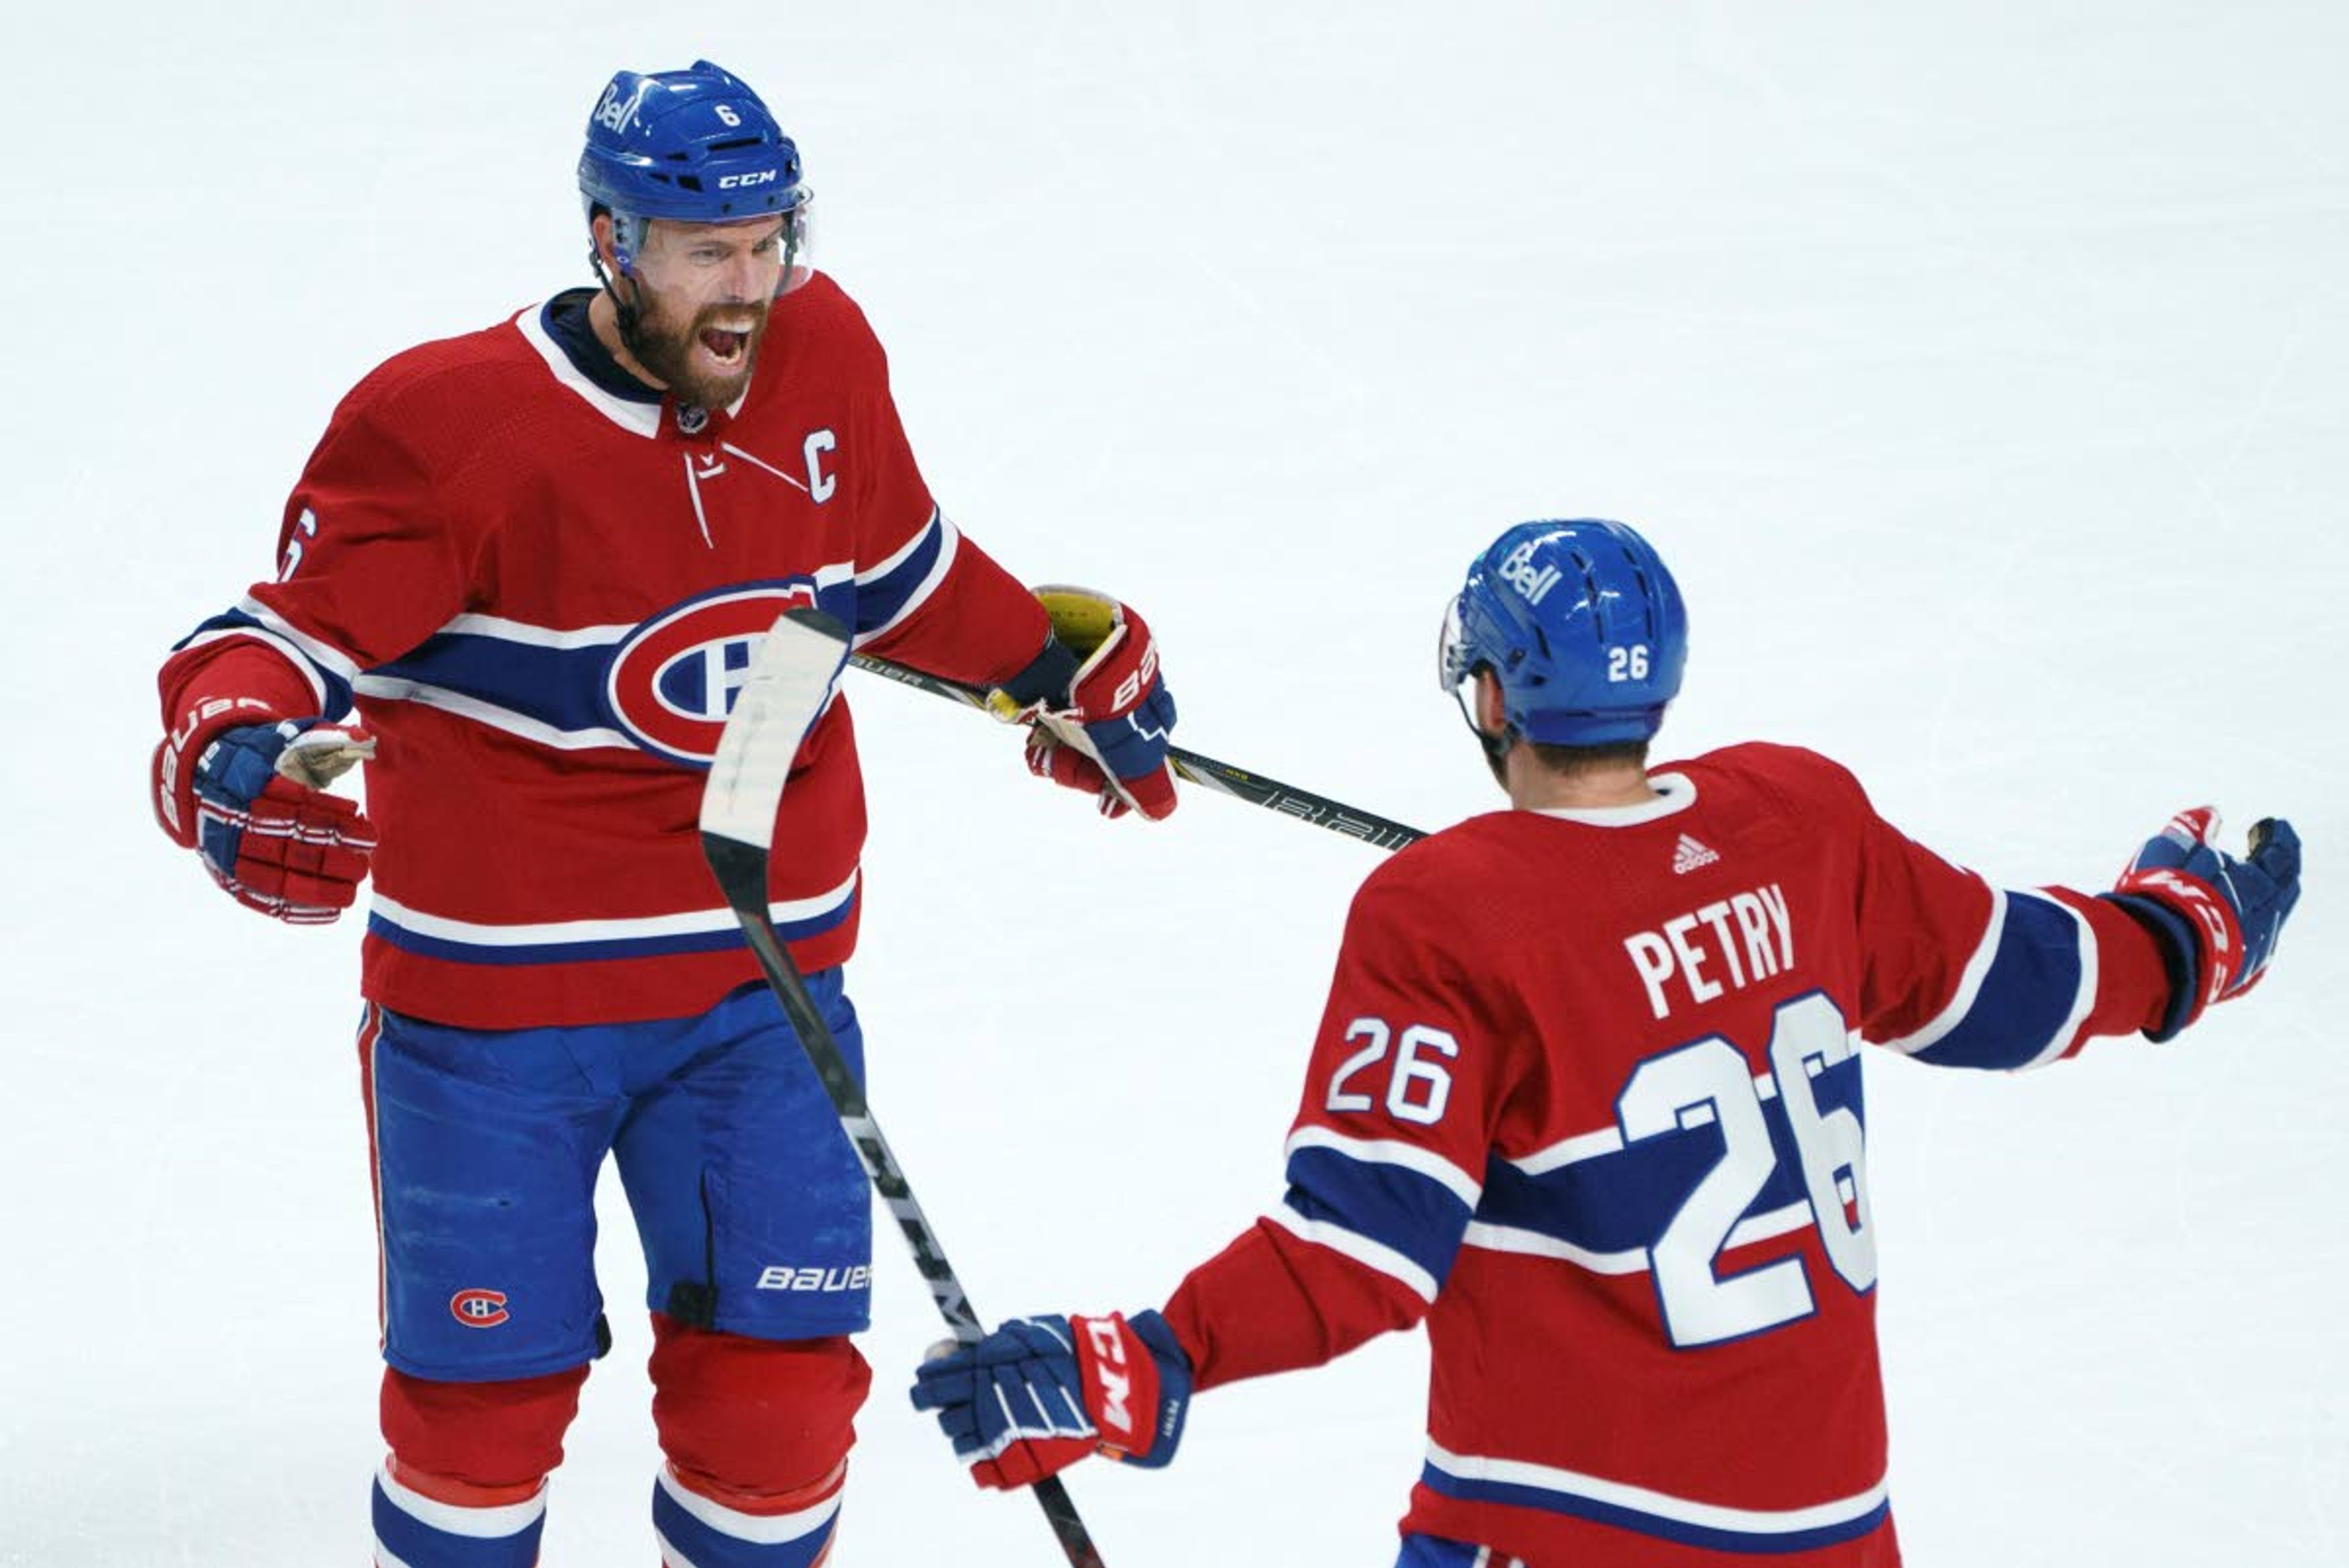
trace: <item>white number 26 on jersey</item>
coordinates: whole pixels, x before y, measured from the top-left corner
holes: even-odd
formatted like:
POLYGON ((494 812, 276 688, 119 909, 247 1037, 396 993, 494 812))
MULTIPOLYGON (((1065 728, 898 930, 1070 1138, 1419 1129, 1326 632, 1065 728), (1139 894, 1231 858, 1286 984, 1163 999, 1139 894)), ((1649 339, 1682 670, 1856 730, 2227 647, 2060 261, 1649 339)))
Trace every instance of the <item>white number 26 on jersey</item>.
MULTIPOLYGON (((1399 1120, 1431 1126, 1440 1121, 1448 1106, 1452 1082, 1445 1062, 1459 1057, 1460 1044, 1451 1033, 1426 1024, 1413 1024, 1402 1031, 1388 1074, 1384 1102, 1387 1112, 1399 1120)), ((1350 1023, 1344 1037, 1348 1042, 1363 1041, 1362 1047, 1347 1057, 1331 1075, 1325 1104, 1330 1112, 1365 1112, 1375 1104, 1371 1093, 1350 1086, 1353 1081, 1387 1059, 1393 1038, 1388 1023, 1376 1017, 1361 1017, 1350 1023)))
POLYGON ((1649 1252, 1667 1331, 1676 1346, 1690 1347, 1740 1338, 1806 1317, 1816 1306, 1804 1260, 1790 1256, 1735 1273, 1718 1272, 1719 1254, 1728 1247, 1785 1232, 1779 1215, 1745 1216, 1778 1166, 1763 1102, 1777 1097, 1795 1145, 1805 1199, 1780 1214, 1817 1229, 1833 1271, 1856 1293, 1876 1283, 1878 1264, 1866 1188, 1864 1135, 1857 1116, 1847 1107, 1822 1110, 1810 1080, 1849 1058, 1854 1050, 1842 1016, 1829 998, 1816 992, 1776 1009, 1769 1051, 1771 1072, 1759 1080, 1749 1073, 1744 1054, 1724 1039, 1713 1035, 1646 1060, 1635 1070, 1618 1099, 1618 1119, 1626 1145, 1713 1122, 1718 1125, 1723 1147, 1720 1159, 1701 1178, 1649 1252))

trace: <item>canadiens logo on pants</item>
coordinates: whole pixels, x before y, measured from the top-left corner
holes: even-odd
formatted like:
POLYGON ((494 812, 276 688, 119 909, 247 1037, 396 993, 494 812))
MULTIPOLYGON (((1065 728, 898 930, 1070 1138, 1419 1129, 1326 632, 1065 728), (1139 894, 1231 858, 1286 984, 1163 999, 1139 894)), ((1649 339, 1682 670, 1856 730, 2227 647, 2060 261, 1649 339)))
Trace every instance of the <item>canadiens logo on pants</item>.
POLYGON ((452 1314, 460 1323, 473 1328, 492 1328, 505 1323, 511 1317, 506 1306, 508 1298, 504 1293, 488 1289, 476 1288, 460 1291, 451 1297, 449 1307, 452 1314))

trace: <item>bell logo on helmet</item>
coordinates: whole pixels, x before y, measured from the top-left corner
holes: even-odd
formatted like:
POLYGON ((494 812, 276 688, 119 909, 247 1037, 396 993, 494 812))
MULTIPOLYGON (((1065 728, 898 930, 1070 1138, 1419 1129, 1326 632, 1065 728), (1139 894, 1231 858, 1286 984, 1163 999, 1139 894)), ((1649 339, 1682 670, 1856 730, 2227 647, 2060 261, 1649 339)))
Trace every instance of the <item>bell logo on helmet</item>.
POLYGON ((616 81, 608 85, 593 117, 594 121, 616 133, 626 130, 635 119, 649 83, 640 81, 633 93, 624 99, 620 92, 620 83, 616 81))
POLYGON ((1501 577, 1514 587, 1529 604, 1537 607, 1562 578, 1562 571, 1557 566, 1537 568, 1532 559, 1539 542, 1528 540, 1520 544, 1505 561, 1499 570, 1501 577))

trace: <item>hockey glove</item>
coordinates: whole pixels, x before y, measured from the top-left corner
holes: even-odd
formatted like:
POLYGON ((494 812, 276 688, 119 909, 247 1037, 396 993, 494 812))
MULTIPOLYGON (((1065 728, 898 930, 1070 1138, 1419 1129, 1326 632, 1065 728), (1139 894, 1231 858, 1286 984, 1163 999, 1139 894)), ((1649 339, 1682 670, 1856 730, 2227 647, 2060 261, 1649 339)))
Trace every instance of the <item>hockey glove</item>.
POLYGON ((2107 898, 2129 913, 2157 940, 2171 981, 2171 999, 2150 1039, 2166 1042, 2194 1022, 2210 1003, 2242 994, 2262 978, 2282 929, 2300 897, 2301 843, 2288 821, 2264 818, 2251 828, 2248 857, 2240 860, 2215 846, 2220 820, 2215 808, 2200 807, 2182 812, 2138 851, 2107 898))
POLYGON ((183 846, 195 848, 213 880, 243 904, 290 923, 328 923, 354 902, 376 840, 371 825, 354 803, 323 792, 326 785, 374 752, 375 741, 361 728, 313 718, 224 728, 178 745, 169 739, 157 750, 155 779, 159 813, 168 833, 183 846), (188 743, 200 747, 191 766, 182 753, 188 743))
POLYGON ((988 695, 989 711, 1013 722, 1033 722, 1025 755, 1032 774, 1095 795, 1103 815, 1117 817, 1133 808, 1154 821, 1168 816, 1178 804, 1166 748, 1176 716, 1174 701, 1160 679, 1154 639, 1138 612, 1109 597, 1081 588, 1044 586, 1034 590, 1051 620, 1054 639, 1028 669, 988 695))
POLYGON ((978 1486, 1006 1490, 1031 1484, 1095 1453, 1153 1469, 1167 1464, 1179 1443, 1191 1392, 1191 1364, 1161 1314, 1147 1310, 1129 1319, 1120 1314, 1090 1318, 1056 1315, 1011 1320, 975 1345, 951 1345, 919 1368, 911 1396, 916 1409, 931 1410, 978 1486))

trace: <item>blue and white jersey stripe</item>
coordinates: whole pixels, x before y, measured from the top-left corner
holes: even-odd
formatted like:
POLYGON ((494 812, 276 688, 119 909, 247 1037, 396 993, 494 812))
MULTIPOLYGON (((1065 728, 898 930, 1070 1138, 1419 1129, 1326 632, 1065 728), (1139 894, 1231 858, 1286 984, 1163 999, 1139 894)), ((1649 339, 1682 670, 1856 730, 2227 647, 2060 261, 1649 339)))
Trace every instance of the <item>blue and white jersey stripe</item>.
POLYGON ((631 738, 614 721, 604 689, 616 648, 636 628, 628 625, 554 628, 497 617, 468 614, 455 618, 410 653, 360 676, 356 690, 372 701, 408 701, 439 709, 553 749, 632 748, 631 738))
MULTIPOLYGON (((431 708, 554 750, 632 749, 635 743, 626 732, 607 723, 552 721, 520 708, 491 701, 445 684, 388 675, 362 677, 357 684, 357 691, 373 701, 398 701, 431 708)), ((566 706, 558 695, 550 706, 566 706)))
POLYGON ((1826 1547, 1863 1537, 1881 1525, 1889 1511, 1884 1480, 1857 1494, 1793 1510, 1740 1510, 1562 1469, 1506 1459, 1454 1454, 1431 1441, 1421 1480, 1431 1490, 1456 1499, 1546 1510, 1713 1551, 1782 1553, 1826 1547))
MULTIPOLYGON (((414 703, 443 711, 554 750, 641 749, 641 740, 626 726, 612 688, 615 665, 638 625, 600 625, 554 628, 501 617, 470 614, 457 616, 409 653, 356 676, 354 690, 370 701, 414 703)), ((853 564, 819 566, 804 581, 818 607, 845 621, 855 614, 858 593, 853 564)), ((685 693, 692 708, 715 718, 725 711, 725 693, 715 689, 728 671, 707 672, 701 661, 687 660, 678 673, 703 679, 713 689, 685 693)), ((731 650, 736 679, 747 668, 751 643, 746 641, 731 650)))
POLYGON ((248 596, 237 607, 207 619, 172 649, 176 652, 234 639, 258 643, 279 654, 310 685, 317 702, 317 712, 329 720, 339 720, 350 711, 358 667, 341 650, 299 631, 263 604, 248 596))
POLYGON ((959 545, 959 533, 935 506, 927 524, 887 559, 855 573, 854 646, 861 646, 887 634, 914 614, 933 595, 950 571, 959 545))
POLYGON ((1407 1254, 1368 1237, 1350 1226, 1330 1220, 1316 1219, 1308 1210, 1310 1202, 1300 1204, 1299 1195, 1292 1191, 1283 1204, 1269 1211, 1265 1218, 1303 1241, 1329 1249, 1405 1286, 1423 1300, 1433 1303, 1441 1284, 1440 1279, 1407 1254))
POLYGON ((1357 1138, 1310 1125, 1294 1131, 1287 1147, 1288 1189, 1282 1205, 1268 1217, 1300 1238, 1328 1247, 1402 1283, 1423 1299, 1432 1302, 1449 1271, 1483 1187, 1477 1179, 1431 1151, 1399 1140, 1357 1138))
MULTIPOLYGON (((1525 1157, 1491 1160, 1481 1200, 1461 1240, 1467 1247, 1557 1259, 1599 1274, 1627 1275, 1649 1272, 1651 1250, 1692 1191, 1722 1159, 1723 1142, 1709 1116, 1691 1115, 1679 1131, 1627 1144, 1619 1127, 1604 1127, 1573 1137, 1525 1157)), ((1723 1244, 1724 1251, 1806 1229, 1816 1219, 1802 1179, 1802 1157, 1775 1080, 1766 1073, 1752 1080, 1775 1154, 1771 1172, 1723 1244)), ((1861 1064, 1856 1056, 1826 1067, 1808 1080, 1821 1113, 1847 1109, 1865 1126, 1861 1064)))
MULTIPOLYGON (((1552 1258, 1601 1275, 1645 1274, 1651 1268, 1651 1252, 1645 1247, 1609 1251, 1590 1249, 1564 1239, 1545 1229, 1475 1221, 1467 1226, 1462 1245, 1486 1251, 1552 1258)), ((1806 1199, 1774 1209, 1755 1208, 1729 1231, 1721 1249, 1725 1251, 1812 1227, 1816 1214, 1806 1199)))
MULTIPOLYGON (((1618 1127, 1599 1127, 1519 1158, 1493 1158, 1481 1181, 1423 1147, 1395 1141, 1350 1138, 1315 1126, 1299 1129, 1288 1143, 1288 1192, 1270 1218, 1293 1233, 1355 1259, 1433 1300, 1461 1246, 1555 1259, 1599 1274, 1626 1275, 1650 1272, 1652 1249, 1691 1193, 1722 1159, 1722 1138, 1707 1118, 1692 1115, 1680 1131, 1628 1144, 1618 1127)), ((1775 1154, 1769 1176, 1723 1243, 1729 1250, 1810 1228, 1816 1219, 1804 1184, 1801 1154, 1773 1078, 1764 1073, 1753 1080, 1775 1154)), ((1846 1110, 1865 1125, 1861 1066, 1856 1056, 1826 1067, 1808 1080, 1820 1112, 1846 1110)))
POLYGON ((1964 967, 1951 999, 1936 1016, 1905 1037, 1880 1042, 1885 1047, 1931 1064, 1982 1069, 2025 1069, 2058 1059, 2075 1044, 2095 1001, 2098 975, 2095 934, 2075 909, 2043 894, 1993 889, 1992 913, 1982 937, 1964 967))
MULTIPOLYGON (((364 670, 347 654, 296 629, 249 596, 237 607, 203 622, 180 648, 240 638, 272 648, 309 683, 321 713, 336 720, 349 711, 354 698, 428 707, 554 751, 645 751, 692 762, 691 751, 647 742, 645 703, 665 703, 689 722, 721 719, 757 638, 746 630, 682 651, 654 674, 652 690, 618 692, 614 680, 634 639, 693 604, 671 607, 638 624, 552 627, 486 614, 459 614, 413 649, 364 670)), ((786 583, 739 585, 705 597, 797 595, 853 628, 858 645, 884 637, 918 611, 944 582, 958 552, 959 532, 935 508, 923 528, 888 558, 864 568, 853 562, 828 563, 786 583)))
MULTIPOLYGON (((369 933, 397 948, 426 957, 479 964, 520 965, 630 959, 730 950, 741 944, 740 924, 731 909, 725 906, 647 917, 509 924, 469 921, 411 909, 378 892, 373 898, 368 921, 369 933)), ((770 909, 777 929, 786 941, 802 941, 840 924, 856 896, 859 874, 854 871, 837 887, 809 898, 773 903, 770 909)))

